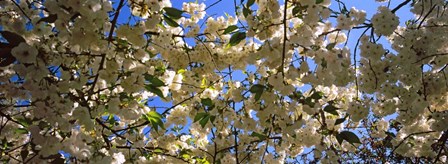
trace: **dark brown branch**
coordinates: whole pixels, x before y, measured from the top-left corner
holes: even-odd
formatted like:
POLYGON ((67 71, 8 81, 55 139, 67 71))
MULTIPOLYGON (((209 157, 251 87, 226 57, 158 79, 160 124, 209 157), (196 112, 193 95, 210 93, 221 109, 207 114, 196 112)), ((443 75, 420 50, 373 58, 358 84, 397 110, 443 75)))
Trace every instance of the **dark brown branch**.
POLYGON ((439 150, 435 159, 433 163, 437 163, 437 162, 439 159, 442 153, 442 149, 443 151, 446 143, 447 143, 448 137, 448 130, 445 130, 443 134, 438 141, 440 143, 439 147, 440 146, 439 150))
POLYGON ((121 10, 124 5, 125 0, 120 0, 120 1, 115 14, 113 20, 111 22, 111 28, 109 32, 108 39, 107 39, 109 42, 109 44, 112 40, 113 35, 115 28, 115 27, 117 23, 119 15, 121 10))
POLYGON ((417 61, 412 64, 414 64, 418 63, 424 60, 432 57, 441 56, 448 55, 448 53, 441 53, 437 54, 434 54, 426 56, 417 61))
POLYGON ((392 8, 391 12, 394 13, 404 6, 408 4, 410 1, 411 3, 411 0, 407 0, 403 2, 397 6, 393 9, 392 8))
POLYGON ((285 75, 284 70, 284 66, 286 55, 286 48, 287 32, 287 10, 288 0, 285 0, 283 18, 283 31, 284 29, 283 37, 282 54, 282 58, 280 71, 281 71, 283 78, 286 76, 285 75))
POLYGON ((10 116, 0 111, 0 115, 1 117, 5 117, 6 119, 15 123, 19 125, 22 125, 23 127, 27 127, 26 126, 19 122, 15 120, 10 116))
POLYGON ((238 155, 239 157, 238 148, 239 144, 238 146, 238 139, 237 141, 238 137, 238 132, 236 128, 234 126, 234 142, 235 146, 234 144, 235 150, 235 154, 236 162, 237 164, 241 163, 239 161, 238 155))
POLYGON ((437 5, 433 5, 435 6, 432 6, 430 10, 428 12, 423 18, 420 22, 417 28, 420 28, 423 24, 430 14, 431 12, 432 14, 432 10, 433 12, 436 6, 437 8, 437 5))
MULTIPOLYGON (((259 143, 265 141, 273 139, 272 140, 278 139, 282 139, 282 137, 278 136, 273 136, 275 137, 270 137, 263 140, 255 140, 250 142, 249 144, 259 143)), ((218 153, 228 150, 235 148, 235 145, 234 145, 232 146, 231 146, 221 149, 218 151, 217 151, 218 153)), ((241 162, 244 160, 239 161, 241 162)))
POLYGON ((125 137, 118 133, 119 132, 109 127, 103 123, 100 119, 96 118, 95 117, 95 121, 101 125, 103 127, 109 130, 110 131, 118 137, 123 139, 127 141, 132 144, 132 142, 130 141, 125 137))
MULTIPOLYGON (((317 36, 319 37, 330 34, 330 33, 342 31, 342 29, 335 29, 325 32, 322 33, 317 36)), ((353 27, 352 29, 357 29, 368 28, 372 27, 372 24, 365 24, 365 25, 353 27)))
POLYGON ((356 72, 358 68, 357 67, 357 60, 356 56, 357 51, 361 38, 371 27, 367 27, 369 28, 365 29, 361 35, 361 37, 359 37, 356 43, 354 50, 353 58, 354 62, 355 73, 355 77, 356 93, 356 98, 359 98, 359 88, 358 77, 356 72))
POLYGON ((19 8, 19 9, 30 22, 33 21, 31 19, 20 6, 15 0, 11 0, 11 2, 13 2, 16 7, 19 8))
POLYGON ((368 62, 370 69, 373 73, 374 74, 375 82, 375 89, 377 89, 378 85, 378 79, 375 71, 374 71, 372 66, 371 63, 370 59, 369 58, 368 62))
POLYGON ((390 155, 394 154, 395 150, 408 139, 408 138, 413 136, 416 135, 431 133, 436 132, 437 131, 425 131, 421 132, 418 132, 412 133, 407 136, 402 140, 401 140, 397 146, 395 146, 395 147, 392 151, 390 155))
MULTIPOLYGON (((112 39, 116 24, 117 24, 118 19, 120 12, 122 8, 125 4, 125 0, 120 0, 120 1, 113 19, 111 22, 111 28, 109 32, 108 38, 107 39, 109 43, 113 41, 113 39, 112 39)), ((99 72, 104 68, 104 64, 106 59, 106 54, 102 54, 100 64, 97 73, 93 82, 93 84, 89 91, 91 93, 93 93, 97 82, 99 77, 99 72)))
POLYGON ((223 0, 217 0, 217 1, 205 8, 204 11, 206 11, 210 8, 216 5, 223 0))

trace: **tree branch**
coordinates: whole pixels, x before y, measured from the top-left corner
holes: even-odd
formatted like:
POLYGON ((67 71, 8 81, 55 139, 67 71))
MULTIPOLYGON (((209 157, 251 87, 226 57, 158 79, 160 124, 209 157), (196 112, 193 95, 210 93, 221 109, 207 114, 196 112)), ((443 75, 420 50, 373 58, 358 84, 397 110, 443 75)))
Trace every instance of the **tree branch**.
POLYGON ((412 1, 410 0, 406 0, 400 4, 390 11, 393 13, 394 13, 404 6, 410 2, 412 1))
MULTIPOLYGON (((282 58, 280 71, 281 71, 283 78, 284 78, 285 77, 284 70, 284 66, 286 55, 286 48, 287 32, 287 10, 288 0, 285 0, 283 18, 283 31, 284 29, 283 37, 282 54, 282 58)), ((283 80, 285 79, 281 79, 283 80)))

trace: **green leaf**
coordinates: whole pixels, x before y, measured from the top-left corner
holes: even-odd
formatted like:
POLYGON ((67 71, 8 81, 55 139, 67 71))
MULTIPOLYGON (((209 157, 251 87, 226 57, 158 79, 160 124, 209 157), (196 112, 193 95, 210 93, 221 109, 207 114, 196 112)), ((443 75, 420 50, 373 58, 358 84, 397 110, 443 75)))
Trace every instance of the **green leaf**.
POLYGON ((320 46, 312 45, 311 44, 310 48, 315 51, 319 50, 321 47, 320 46))
POLYGON ((177 74, 182 74, 186 72, 188 70, 184 69, 179 69, 177 72, 177 74))
POLYGON ((50 159, 52 159, 52 162, 50 163, 64 163, 66 162, 62 155, 58 153, 58 154, 51 155, 45 158, 50 159))
POLYGON ((251 10, 243 6, 243 14, 246 19, 247 17, 251 12, 251 10))
POLYGON ((116 126, 114 125, 118 122, 114 119, 116 118, 113 118, 113 115, 109 115, 109 119, 108 117, 107 122, 108 124, 109 122, 110 126, 116 126))
MULTIPOLYGON (((11 53, 11 49, 1 48, 0 49, 0 67, 5 67, 15 62, 16 60, 16 59, 11 53)), ((0 46, 6 44, 1 43, 0 42, 0 46)))
POLYGON ((300 12, 301 10, 302 9, 298 6, 295 6, 292 10, 292 15, 294 16, 300 12))
POLYGON ((349 115, 347 113, 344 118, 340 118, 335 121, 335 125, 341 124, 342 123, 346 120, 349 115))
POLYGON ((125 48, 129 46, 131 44, 126 40, 122 39, 118 39, 117 42, 119 48, 125 48))
POLYGON ((24 127, 27 127, 32 124, 32 120, 28 118, 17 118, 17 122, 21 123, 24 127))
POLYGON ((202 127, 203 129, 209 120, 212 122, 215 120, 216 116, 212 116, 208 113, 206 113, 200 112, 202 113, 197 113, 194 119, 194 123, 195 122, 199 121, 199 123, 202 127))
POLYGON ((212 116, 214 115, 210 116, 210 122, 213 123, 216 118, 216 116, 212 116))
POLYGON ((207 161, 206 157, 202 158, 198 157, 196 157, 196 161, 200 164, 209 164, 211 163, 207 161))
POLYGON ((325 105, 324 111, 331 114, 336 115, 338 115, 337 109, 339 109, 335 107, 331 104, 330 104, 326 106, 325 105))
POLYGON ((42 18, 36 22, 39 23, 43 21, 44 22, 50 23, 54 23, 55 22, 57 18, 57 14, 51 14, 47 17, 42 18))
POLYGON ((264 86, 264 85, 259 84, 255 84, 248 90, 252 93, 254 93, 263 92, 265 87, 264 86))
POLYGON ((395 138, 397 136, 393 133, 388 131, 384 132, 389 136, 393 138, 395 138))
POLYGON ((213 105, 213 101, 209 98, 204 98, 206 99, 201 99, 201 104, 203 104, 205 106, 209 107, 213 105))
POLYGON ((20 155, 23 161, 25 161, 29 154, 29 151, 27 150, 27 146, 23 146, 25 147, 22 147, 22 149, 20 153, 20 155))
POLYGON ((232 26, 228 26, 224 31, 223 34, 227 34, 232 32, 236 30, 237 28, 238 30, 238 26, 234 25, 230 25, 232 26))
POLYGON ((302 5, 298 5, 296 6, 292 9, 292 13, 294 17, 295 16, 300 13, 301 14, 297 16, 300 18, 301 18, 304 11, 306 11, 308 7, 307 5, 303 6, 302 5))
POLYGON ((183 149, 179 152, 180 156, 181 156, 185 159, 190 159, 191 155, 189 155, 193 153, 192 150, 188 149, 183 149))
POLYGON ((323 0, 316 0, 316 4, 320 4, 321 3, 325 1, 323 0))
POLYGON ((348 131, 344 131, 340 132, 337 136, 339 136, 344 140, 350 143, 351 144, 357 143, 361 143, 360 139, 357 136, 357 135, 352 132, 348 131))
POLYGON ((333 43, 329 43, 326 47, 327 50, 332 50, 336 45, 336 44, 334 41, 333 43))
POLYGON ((165 15, 163 15, 165 21, 169 26, 174 27, 179 27, 180 25, 172 19, 169 17, 165 15))
POLYGON ((155 94, 161 98, 164 98, 163 93, 160 89, 156 87, 151 84, 147 85, 144 87, 149 91, 155 94))
POLYGON ((336 137, 337 140, 340 145, 341 145, 344 139, 339 135, 341 134, 337 134, 336 137))
POLYGON ((147 113, 148 116, 152 118, 161 119, 162 119, 162 115, 161 115, 155 111, 151 111, 147 113))
POLYGON ((18 45, 22 42, 26 42, 26 40, 20 35, 16 33, 8 31, 0 31, 0 33, 5 40, 8 41, 9 45, 13 47, 17 46, 18 45))
POLYGON ((296 91, 294 92, 290 95, 288 96, 292 99, 298 99, 296 100, 300 99, 303 99, 303 96, 301 92, 300 91, 296 91))
POLYGON ((203 89, 207 88, 208 87, 207 83, 207 80, 204 76, 201 81, 201 85, 200 88, 203 89))
POLYGON ((210 116, 208 113, 204 118, 199 121, 200 124, 203 129, 209 120, 210 118, 210 116))
POLYGON ((163 153, 163 150, 158 148, 153 151, 155 153, 163 153))
POLYGON ((260 93, 255 93, 255 97, 253 98, 257 101, 260 100, 261 97, 263 92, 258 92, 260 93))
POLYGON ((143 75, 145 76, 145 80, 149 81, 150 83, 151 81, 152 86, 156 87, 165 86, 164 82, 158 78, 152 75, 147 74, 143 75))
POLYGON ((148 112, 148 113, 144 115, 144 118, 151 123, 152 127, 157 131, 158 131, 158 127, 162 127, 160 128, 165 129, 164 124, 162 120, 162 115, 161 115, 155 111, 152 111, 148 112))
POLYGON ((15 133, 18 134, 28 134, 28 130, 24 128, 17 128, 16 130, 15 128, 15 133))
POLYGON ((316 102, 313 102, 311 97, 308 97, 304 99, 304 104, 305 104, 311 107, 314 107, 315 103, 316 102))
POLYGON ((194 122, 196 122, 203 119, 204 117, 208 115, 208 113, 200 112, 202 113, 197 113, 194 119, 194 122))
POLYGON ((347 119, 345 118, 340 118, 336 119, 336 120, 334 124, 334 125, 338 125, 342 123, 347 119))
POLYGON ((188 154, 185 154, 181 155, 183 159, 187 159, 186 160, 190 159, 191 156, 188 154))
POLYGON ((266 135, 255 132, 252 132, 250 136, 260 138, 258 139, 263 140, 267 138, 267 136, 266 135))
POLYGON ((244 32, 237 32, 231 36, 229 43, 230 46, 234 46, 236 45, 246 38, 246 33, 244 32))
POLYGON ((314 92, 310 97, 316 100, 318 100, 322 98, 324 94, 323 92, 317 91, 318 92, 314 92))
POLYGON ((249 90, 250 92, 255 94, 255 97, 254 97, 257 102, 261 97, 265 88, 264 85, 258 84, 256 84, 252 86, 249 90))
POLYGON ((40 129, 44 129, 48 127, 50 127, 52 126, 48 123, 44 121, 40 121, 38 124, 38 126, 40 129))
POLYGON ((0 143, 1 145, 0 150, 7 150, 11 147, 15 145, 11 142, 8 142, 8 141, 5 136, 1 141, 3 142, 0 143))
POLYGON ((182 17, 182 15, 183 11, 178 9, 169 7, 166 7, 162 9, 165 10, 166 14, 167 15, 171 18, 174 19, 178 19, 182 17))
POLYGON ((120 92, 122 93, 119 93, 119 99, 122 100, 128 99, 131 97, 124 92, 120 92))
POLYGON ((246 4, 246 8, 247 6, 248 8, 254 4, 255 0, 248 0, 246 4))

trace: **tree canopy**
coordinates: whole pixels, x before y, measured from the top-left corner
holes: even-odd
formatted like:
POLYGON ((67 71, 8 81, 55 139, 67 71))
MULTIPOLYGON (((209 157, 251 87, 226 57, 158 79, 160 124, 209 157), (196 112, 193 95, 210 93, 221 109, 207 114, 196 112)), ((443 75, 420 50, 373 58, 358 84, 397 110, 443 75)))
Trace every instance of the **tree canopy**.
POLYGON ((444 0, 370 0, 379 6, 375 13, 368 13, 358 8, 345 5, 349 0, 210 0, 207 7, 202 0, 179 2, 162 0, 2 0, 0 6, 0 160, 4 162, 21 163, 175 163, 353 163, 445 163, 448 155, 448 39, 448 2, 444 0), (232 10, 219 13, 207 12, 222 6, 231 6, 232 10), (412 19, 405 19, 397 12, 407 10, 412 19))

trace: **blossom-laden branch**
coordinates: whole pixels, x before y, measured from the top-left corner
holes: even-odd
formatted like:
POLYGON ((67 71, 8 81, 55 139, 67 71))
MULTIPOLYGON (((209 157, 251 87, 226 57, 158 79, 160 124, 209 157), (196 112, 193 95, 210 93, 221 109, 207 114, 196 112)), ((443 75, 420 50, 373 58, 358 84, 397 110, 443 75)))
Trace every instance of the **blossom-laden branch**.
POLYGON ((56 163, 66 161, 77 163, 279 163, 298 162, 330 163, 351 162, 381 163, 426 162, 446 162, 448 87, 446 72, 448 56, 444 53, 448 43, 446 14, 447 4, 441 0, 402 1, 393 9, 378 1, 378 11, 369 14, 355 7, 351 8, 342 1, 318 0, 301 1, 287 0, 283 3, 275 0, 234 0, 232 14, 221 15, 207 12, 226 4, 219 0, 214 1, 208 6, 201 2, 185 2, 162 0, 121 0, 19 1, 0 1, 2 27, 0 45, 0 150, 2 163, 56 163), (410 14, 416 18, 405 22, 399 13, 412 2, 410 14))

